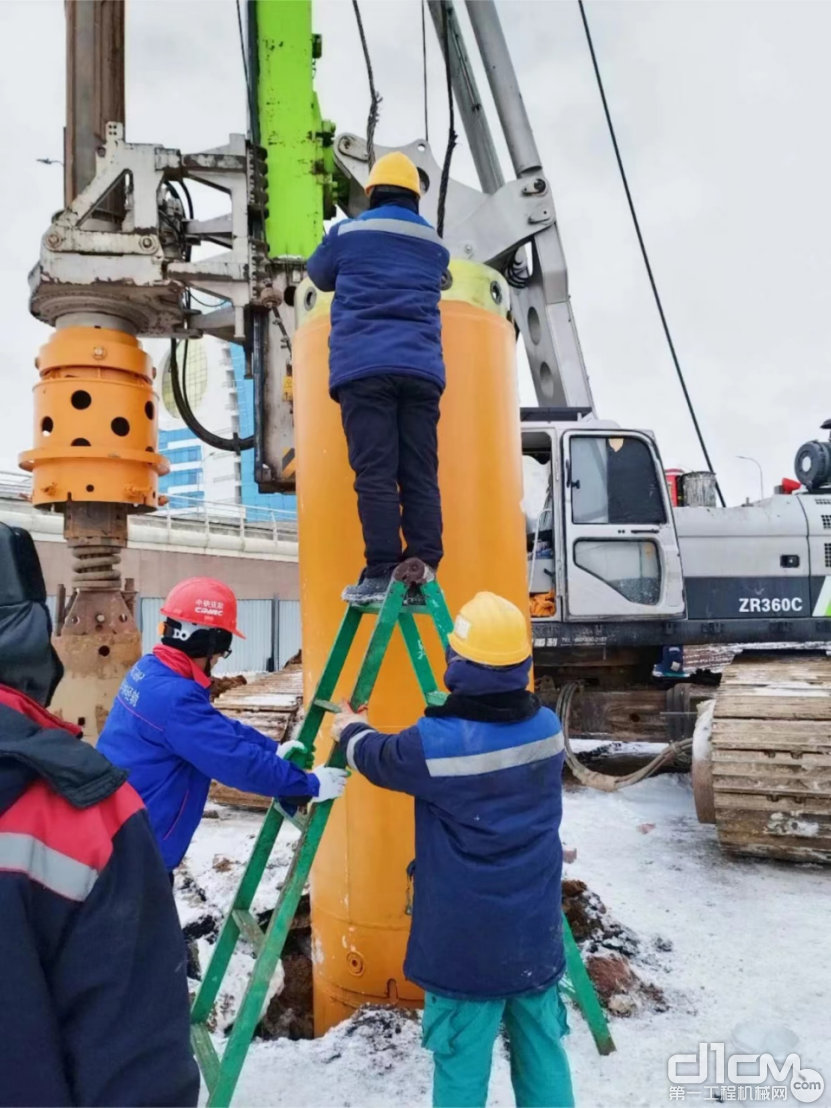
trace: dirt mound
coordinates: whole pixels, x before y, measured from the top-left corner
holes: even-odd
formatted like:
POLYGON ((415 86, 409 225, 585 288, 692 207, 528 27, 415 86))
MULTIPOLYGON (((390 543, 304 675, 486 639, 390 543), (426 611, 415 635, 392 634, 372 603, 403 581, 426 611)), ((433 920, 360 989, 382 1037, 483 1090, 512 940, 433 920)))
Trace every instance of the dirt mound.
MULTIPOLYGON (((643 980, 632 966, 632 961, 638 961, 642 956, 641 942, 637 935, 610 916, 603 901, 580 880, 566 878, 563 882, 563 909, 602 1003, 612 1014, 628 1016, 644 1009, 660 1012, 667 1010, 669 1006, 661 989, 652 983, 643 980)), ((666 952, 672 949, 670 940, 658 939, 655 943, 655 950, 666 952)), ((654 961, 654 955, 650 955, 644 961, 654 961)))
POLYGON ((247 680, 242 674, 229 676, 219 676, 211 678, 210 693, 210 699, 213 700, 225 693, 233 689, 248 684, 247 680))

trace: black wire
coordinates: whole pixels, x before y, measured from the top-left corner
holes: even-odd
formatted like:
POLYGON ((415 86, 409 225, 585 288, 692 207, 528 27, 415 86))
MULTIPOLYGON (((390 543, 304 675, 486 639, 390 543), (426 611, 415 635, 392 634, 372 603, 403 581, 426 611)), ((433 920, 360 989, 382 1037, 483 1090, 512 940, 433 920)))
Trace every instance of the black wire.
POLYGON ((176 406, 184 422, 197 438, 214 448, 239 454, 243 450, 251 449, 254 445, 254 435, 241 438, 235 433, 230 440, 207 430, 196 418, 188 401, 186 389, 186 375, 188 340, 185 339, 182 375, 180 379, 177 357, 177 342, 172 338, 169 364, 172 389, 176 406))
POLYGON ((436 229, 439 236, 443 236, 447 193, 453 151, 458 141, 458 137, 455 128, 454 103, 452 87, 448 21, 448 3, 443 3, 442 8, 442 25, 449 120, 448 139, 440 182, 437 213, 437 225, 436 229))
MULTIPOLYGON (((186 183, 182 178, 179 183, 186 197, 189 219, 194 220, 194 207, 191 195, 186 183)), ((184 210, 181 197, 175 185, 171 181, 166 181, 165 186, 179 202, 184 210)))
POLYGON ((422 54, 423 72, 423 100, 424 122, 424 136, 425 142, 429 142, 428 94, 427 50, 426 21, 425 10, 426 12, 426 0, 422 0, 421 5, 422 54))
MULTIPOLYGON (((708 469, 713 473, 714 470, 685 380, 671 335, 646 248, 622 159, 608 105, 583 1, 578 0, 579 7, 600 95, 614 151, 647 273, 670 352, 683 393, 708 469)), ((716 479, 716 490, 723 507, 727 505, 717 480, 716 479)))
POLYGON ((524 260, 517 251, 506 265, 503 271, 503 275, 510 286, 519 290, 526 288, 530 281, 530 276, 527 271, 527 267, 524 260))
POLYGON ((360 11, 358 0, 352 0, 353 7, 358 27, 367 73, 371 98, 367 124, 367 148, 368 164, 371 169, 375 161, 374 136, 379 116, 379 110, 382 98, 377 92, 374 81, 374 75, 360 11))
POLYGON ((228 304, 231 302, 228 299, 223 297, 218 299, 214 304, 201 299, 198 297, 191 291, 189 294, 189 300, 203 307, 211 310, 215 310, 219 308, 224 304, 228 304))
POLYGON ((180 182, 187 201, 189 219, 194 220, 194 206, 192 198, 186 182, 183 180, 180 182))

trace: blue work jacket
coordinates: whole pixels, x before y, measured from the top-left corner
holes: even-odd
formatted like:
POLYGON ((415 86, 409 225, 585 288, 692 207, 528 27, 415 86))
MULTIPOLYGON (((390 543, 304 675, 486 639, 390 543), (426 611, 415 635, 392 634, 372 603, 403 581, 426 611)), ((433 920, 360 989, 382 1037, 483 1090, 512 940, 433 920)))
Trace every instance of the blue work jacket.
POLYGON ((550 709, 540 708, 532 717, 518 722, 498 723, 456 718, 423 718, 414 726, 398 734, 383 734, 359 723, 348 726, 341 737, 349 765, 377 785, 415 796, 416 850, 412 925, 404 968, 407 977, 427 990, 444 996, 483 999, 505 998, 545 990, 558 981, 564 972, 561 893, 562 853, 559 832, 562 810, 563 737, 559 719, 550 709))
POLYGON ((141 658, 124 678, 98 742, 97 749, 116 765, 129 770, 129 780, 144 802, 167 869, 171 871, 180 863, 201 820, 212 779, 239 790, 272 797, 307 797, 318 794, 318 780, 277 756, 275 742, 253 728, 223 715, 210 704, 209 689, 174 671, 150 653, 141 658))
POLYGON ((366 211, 357 218, 334 224, 306 265, 308 274, 319 290, 335 292, 331 313, 330 356, 330 392, 336 399, 338 388, 351 381, 383 373, 424 377, 444 388, 445 374, 441 342, 440 300, 442 277, 449 263, 449 253, 432 227, 423 217, 401 206, 390 204, 366 211))

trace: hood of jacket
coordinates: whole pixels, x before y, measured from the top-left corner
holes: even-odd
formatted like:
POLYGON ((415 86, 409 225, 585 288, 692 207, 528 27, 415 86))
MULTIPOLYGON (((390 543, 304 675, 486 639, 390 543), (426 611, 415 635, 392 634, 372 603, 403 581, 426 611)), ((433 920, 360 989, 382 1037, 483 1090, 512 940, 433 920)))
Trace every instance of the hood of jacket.
POLYGON ((0 682, 47 706, 63 673, 63 666, 51 642, 52 624, 46 601, 46 590, 35 546, 30 534, 22 529, 0 523, 0 682))
POLYGON ((96 804, 116 791, 127 778, 125 771, 114 766, 92 746, 80 740, 80 730, 51 715, 38 704, 14 690, 0 685, 0 813, 5 812, 35 779, 40 778, 76 808, 83 809, 96 804))
POLYGON ((457 694, 465 696, 479 696, 513 692, 527 689, 531 672, 532 660, 530 656, 522 662, 515 665, 504 667, 490 667, 469 661, 448 648, 447 655, 447 667, 444 678, 445 685, 451 694, 457 694))
POLYGON ((509 723, 530 719, 540 710, 540 700, 527 689, 532 662, 530 657, 521 663, 506 667, 489 667, 469 661, 448 648, 447 655, 448 666, 444 678, 449 694, 444 704, 427 706, 424 716, 438 718, 458 718, 476 722, 509 723))

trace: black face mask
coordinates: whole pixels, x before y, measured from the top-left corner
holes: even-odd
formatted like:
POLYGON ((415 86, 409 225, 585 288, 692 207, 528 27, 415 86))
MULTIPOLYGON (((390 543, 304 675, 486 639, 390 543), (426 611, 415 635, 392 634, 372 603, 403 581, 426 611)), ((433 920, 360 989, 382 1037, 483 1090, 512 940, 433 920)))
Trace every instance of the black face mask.
POLYGON ((210 627, 201 627, 194 631, 186 638, 181 638, 175 633, 181 629, 182 624, 171 617, 166 617, 161 644, 178 650, 190 658, 209 658, 207 673, 210 673, 210 659, 215 655, 222 655, 226 657, 230 654, 233 638, 231 632, 220 628, 210 627))
POLYGON ((0 682, 25 694, 44 706, 48 706, 64 672, 62 664, 51 642, 52 622, 46 603, 46 590, 36 549, 30 534, 22 529, 0 524, 0 682))

